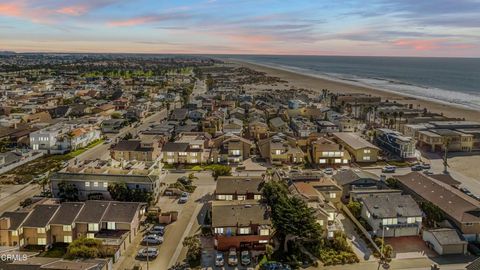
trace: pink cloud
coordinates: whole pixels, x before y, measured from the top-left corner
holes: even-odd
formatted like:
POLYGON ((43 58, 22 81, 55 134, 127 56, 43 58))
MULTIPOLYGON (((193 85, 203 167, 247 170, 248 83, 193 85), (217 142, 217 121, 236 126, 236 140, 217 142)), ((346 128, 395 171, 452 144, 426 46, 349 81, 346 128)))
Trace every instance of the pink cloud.
POLYGON ((77 5, 79 6, 69 6, 58 9, 55 11, 61 14, 73 16, 77 16, 85 14, 88 10, 89 9, 85 6, 77 5))
POLYGON ((16 17, 21 15, 22 13, 22 6, 16 3, 0 3, 0 14, 6 16, 16 17))
POLYGON ((441 47, 440 43, 444 40, 437 39, 425 40, 402 39, 393 42, 393 45, 403 47, 411 48, 415 50, 421 51, 428 50, 437 49, 441 47))
POLYGON ((141 25, 149 22, 153 20, 152 19, 150 16, 145 16, 143 17, 139 17, 123 20, 117 20, 108 22, 107 25, 113 27, 125 27, 141 25))

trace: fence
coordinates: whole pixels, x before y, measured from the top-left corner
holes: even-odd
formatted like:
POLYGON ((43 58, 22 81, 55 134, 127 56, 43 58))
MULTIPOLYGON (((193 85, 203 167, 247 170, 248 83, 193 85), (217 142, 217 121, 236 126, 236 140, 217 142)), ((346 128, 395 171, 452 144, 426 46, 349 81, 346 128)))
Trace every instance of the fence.
POLYGON ((17 167, 34 160, 45 155, 42 153, 38 152, 32 154, 28 157, 24 159, 14 163, 8 165, 0 168, 0 174, 6 173, 7 172, 17 167))
POLYGON ((370 234, 363 226, 358 220, 350 211, 346 205, 342 203, 342 209, 343 211, 357 227, 360 231, 369 241, 379 254, 381 254, 381 250, 380 249, 372 238, 370 234))

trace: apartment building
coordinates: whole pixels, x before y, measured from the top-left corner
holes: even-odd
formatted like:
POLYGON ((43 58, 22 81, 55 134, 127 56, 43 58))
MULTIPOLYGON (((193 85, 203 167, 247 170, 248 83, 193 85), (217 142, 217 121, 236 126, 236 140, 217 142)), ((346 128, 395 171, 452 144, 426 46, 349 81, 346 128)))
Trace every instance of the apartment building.
POLYGON ((353 162, 362 163, 376 162, 378 159, 378 154, 380 149, 376 146, 362 138, 359 134, 355 133, 347 132, 340 132, 336 133, 333 133, 335 140, 341 145, 349 152, 352 157, 353 162))
POLYGON ((349 152, 344 148, 340 145, 329 139, 322 137, 311 141, 309 150, 310 150, 311 159, 312 163, 318 164, 320 166, 328 167, 335 166, 339 166, 346 165, 350 164, 351 158, 349 152))

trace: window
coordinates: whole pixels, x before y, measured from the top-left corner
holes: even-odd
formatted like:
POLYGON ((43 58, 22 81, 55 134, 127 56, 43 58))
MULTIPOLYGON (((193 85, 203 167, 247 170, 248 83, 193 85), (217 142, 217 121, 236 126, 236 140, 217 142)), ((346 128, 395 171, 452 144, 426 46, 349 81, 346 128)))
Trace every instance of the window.
POLYGON ((63 242, 66 243, 71 243, 72 241, 72 236, 66 235, 65 234, 63 242))
POLYGON ((382 220, 382 224, 385 225, 394 225, 398 224, 398 222, 397 218, 386 218, 382 220))
POLYGON ((364 155, 363 160, 371 160, 370 156, 365 156, 364 155))
POLYGON ((322 227, 324 224, 324 220, 318 220, 318 222, 322 227))
POLYGON ((223 234, 224 232, 224 228, 215 228, 214 230, 216 234, 223 234))
POLYGON ((86 236, 86 238, 90 238, 93 239, 94 237, 94 233, 87 233, 86 236))
POLYGON ((236 156, 240 155, 240 150, 232 150, 232 155, 236 156))
POLYGON ((47 238, 37 238, 37 244, 40 245, 46 245, 47 244, 46 239, 47 238))
POLYGON ((44 234, 46 232, 45 228, 37 228, 37 233, 42 234, 44 234))
POLYGON ((259 240, 259 243, 262 244, 268 243, 268 240, 259 240))
POLYGON ((371 153, 371 150, 369 149, 364 149, 364 153, 371 153))
POLYGON ((93 185, 94 187, 98 187, 98 182, 94 182, 93 185))
POLYGON ((195 153, 191 153, 189 154, 193 157, 196 157, 197 155, 197 153, 193 152, 195 153))
POLYGON ((99 224, 97 223, 89 223, 88 226, 88 231, 99 231, 99 224))
POLYGON ((422 217, 416 217, 416 222, 422 222, 422 217))
POLYGON ((14 236, 18 236, 18 231, 15 230, 11 232, 11 235, 14 236))
POLYGON ((226 196, 224 195, 217 195, 217 200, 226 200, 226 196))
POLYGON ((251 229, 249 228, 251 227, 245 227, 243 228, 239 228, 238 234, 250 234, 251 229))
POLYGON ((367 218, 370 218, 371 216, 370 212, 367 210, 366 209, 366 214, 367 218))
POLYGON ((262 195, 258 194, 255 194, 254 197, 255 200, 261 200, 262 199, 262 195))
POLYGON ((328 221, 333 221, 335 218, 335 214, 333 213, 329 213, 328 216, 328 221))
POLYGON ((342 163, 342 159, 336 159, 333 161, 337 164, 342 163))
POLYGON ((167 163, 171 163, 169 164, 174 163, 174 159, 167 159, 167 163))
POLYGON ((239 200, 246 200, 246 196, 244 195, 238 195, 237 198, 239 200))
POLYGON ((343 159, 343 163, 346 164, 348 163, 348 160, 347 159, 343 159))
POLYGON ((270 230, 268 229, 261 229, 260 228, 259 233, 261 236, 266 236, 270 235, 270 230))
POLYGON ((321 164, 325 164, 326 163, 326 159, 320 159, 319 162, 321 164))
POLYGON ((334 236, 334 232, 332 231, 328 231, 328 238, 333 238, 334 236))
POLYGON ((107 222, 107 229, 110 230, 115 230, 116 228, 116 223, 114 222, 107 222))
POLYGON ((90 182, 86 181, 88 182, 85 182, 85 187, 90 187, 90 182))
POLYGON ((73 230, 72 229, 71 225, 63 225, 63 231, 66 232, 73 230))
POLYGON ((191 159, 191 163, 198 163, 198 160, 196 159, 191 159))
POLYGON ((275 154, 277 155, 281 155, 282 151, 283 150, 275 150, 275 154))
POLYGON ((167 156, 174 156, 174 152, 167 152, 167 156))
POLYGON ((179 152, 179 154, 177 155, 182 156, 187 156, 187 152, 179 152))
POLYGON ((104 188, 108 188, 108 182, 103 182, 103 186, 104 188))
POLYGON ((233 200, 233 195, 225 195, 225 200, 233 200))
POLYGON ((336 193, 331 193, 330 192, 329 197, 333 199, 336 198, 337 193, 336 195, 336 193))

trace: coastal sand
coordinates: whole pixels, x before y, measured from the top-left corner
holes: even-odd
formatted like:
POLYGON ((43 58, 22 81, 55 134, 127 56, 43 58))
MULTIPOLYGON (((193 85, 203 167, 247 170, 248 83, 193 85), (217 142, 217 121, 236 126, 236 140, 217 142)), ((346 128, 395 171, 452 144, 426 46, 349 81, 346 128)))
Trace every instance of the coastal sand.
POLYGON ((413 104, 414 108, 427 108, 430 112, 442 113, 447 117, 465 118, 465 120, 480 121, 480 111, 477 111, 459 107, 452 105, 414 98, 371 88, 353 85, 349 84, 301 74, 279 69, 272 68, 261 65, 237 61, 229 60, 227 61, 262 72, 264 72, 271 76, 278 77, 289 82, 285 89, 289 89, 291 87, 311 89, 320 93, 321 89, 327 89, 335 93, 362 93, 379 96, 390 101, 395 101, 404 104, 413 104))

